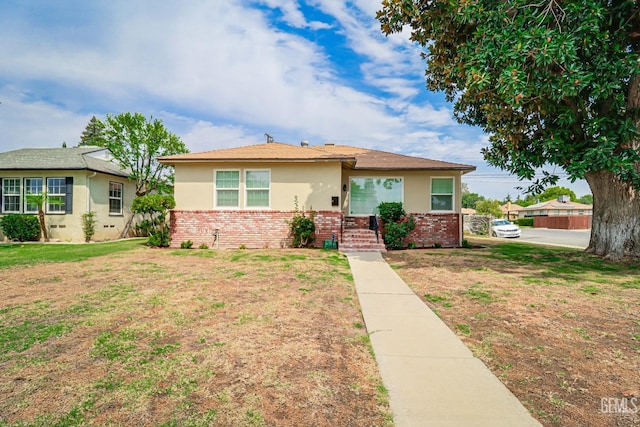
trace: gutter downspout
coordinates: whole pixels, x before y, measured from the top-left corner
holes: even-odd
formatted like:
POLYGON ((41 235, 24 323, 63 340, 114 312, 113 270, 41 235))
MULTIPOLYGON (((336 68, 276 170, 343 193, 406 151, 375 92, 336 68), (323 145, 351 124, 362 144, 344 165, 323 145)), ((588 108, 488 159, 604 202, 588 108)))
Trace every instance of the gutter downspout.
POLYGON ((91 211, 91 187, 90 182, 91 184, 91 178, 95 177, 98 173, 94 171, 91 175, 87 177, 87 186, 86 184, 87 191, 86 212, 86 213, 90 213, 91 211))

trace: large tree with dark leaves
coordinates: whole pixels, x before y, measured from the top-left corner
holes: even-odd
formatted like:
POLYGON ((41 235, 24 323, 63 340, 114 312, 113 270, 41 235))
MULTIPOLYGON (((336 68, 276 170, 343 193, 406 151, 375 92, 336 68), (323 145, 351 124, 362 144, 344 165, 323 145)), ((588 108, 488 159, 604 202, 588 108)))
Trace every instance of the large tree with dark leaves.
POLYGON ((550 168, 532 186, 532 190, 558 182, 554 170, 564 170, 572 180, 584 178, 590 186, 594 200, 594 214, 589 251, 613 259, 628 255, 640 258, 640 14, 638 1, 572 0, 384 0, 377 16, 385 34, 400 32, 407 25, 411 31, 411 39, 425 48, 427 86, 429 90, 443 91, 449 101, 454 102, 454 112, 459 122, 481 126, 490 136, 490 145, 483 150, 484 157, 491 164, 515 174, 525 180, 532 180, 538 171, 550 168))

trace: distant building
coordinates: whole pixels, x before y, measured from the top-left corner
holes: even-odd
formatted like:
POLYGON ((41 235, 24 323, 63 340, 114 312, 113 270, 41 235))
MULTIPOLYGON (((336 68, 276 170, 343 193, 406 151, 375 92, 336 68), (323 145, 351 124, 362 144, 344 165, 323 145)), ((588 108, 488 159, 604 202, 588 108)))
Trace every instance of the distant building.
POLYGON ((517 204, 509 202, 506 203, 500 206, 500 210, 501 210, 505 219, 511 220, 515 219, 519 217, 520 211, 522 211, 523 207, 517 204))
POLYGON ((567 229, 587 229, 591 228, 591 224, 593 209, 592 205, 583 204, 570 201, 568 196, 560 196, 558 200, 554 200, 538 203, 524 208, 519 212, 519 217, 534 217, 534 228, 567 229))

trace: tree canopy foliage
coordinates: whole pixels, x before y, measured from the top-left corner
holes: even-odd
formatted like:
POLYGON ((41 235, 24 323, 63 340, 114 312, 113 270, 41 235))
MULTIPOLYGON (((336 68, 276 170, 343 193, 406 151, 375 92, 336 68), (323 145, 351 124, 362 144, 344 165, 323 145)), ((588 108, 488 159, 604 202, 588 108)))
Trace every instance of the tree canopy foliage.
POLYGON ((481 201, 485 200, 485 197, 476 193, 472 193, 468 192, 470 193, 463 193, 461 197, 461 203, 463 208, 475 209, 478 202, 481 201))
MULTIPOLYGON (((477 1, 384 0, 378 16, 384 33, 400 32, 406 24, 411 27, 411 39, 427 48, 427 85, 430 90, 444 91, 448 100, 455 101, 455 114, 460 122, 481 126, 490 133, 491 146, 484 150, 485 157, 490 163, 526 179, 533 179, 538 169, 550 164, 561 166, 572 179, 583 178, 589 171, 610 170, 622 179, 640 185, 640 177, 636 165, 640 157, 634 143, 638 138, 638 111, 627 103, 632 84, 638 85, 639 64, 640 20, 637 2, 592 0, 566 1, 543 0, 477 1)), ((558 177, 548 172, 539 184, 554 184, 558 177)))
POLYGON ((92 145, 101 146, 104 144, 104 124, 93 115, 81 135, 79 146, 94 146, 92 145))
POLYGON ((400 32, 407 26, 411 29, 411 40, 425 47, 427 89, 444 92, 446 99, 454 103, 454 113, 459 122, 479 126, 490 134, 490 145, 482 150, 485 159, 491 164, 532 182, 529 190, 539 194, 545 186, 556 184, 558 179, 555 168, 550 172, 544 169, 549 166, 559 166, 573 180, 583 178, 587 180, 594 196, 594 228, 590 248, 593 252, 618 258, 627 252, 640 257, 640 227, 626 222, 638 218, 640 179, 640 14, 638 1, 582 0, 499 0, 384 0, 377 16, 385 34, 400 32), (615 233, 614 229, 628 230, 615 233))
POLYGON ((476 205, 476 213, 480 215, 490 215, 497 218, 502 218, 503 214, 500 208, 500 202, 497 200, 489 199, 487 200, 483 200, 479 201, 476 205))
POLYGON ((161 120, 151 118, 147 120, 142 114, 129 112, 116 115, 108 114, 104 123, 100 122, 102 126, 102 136, 94 140, 93 144, 108 148, 120 166, 131 171, 130 178, 136 182, 136 196, 143 196, 153 192, 163 193, 170 192, 173 181, 173 168, 158 162, 156 157, 185 153, 189 151, 180 138, 166 129, 161 120))

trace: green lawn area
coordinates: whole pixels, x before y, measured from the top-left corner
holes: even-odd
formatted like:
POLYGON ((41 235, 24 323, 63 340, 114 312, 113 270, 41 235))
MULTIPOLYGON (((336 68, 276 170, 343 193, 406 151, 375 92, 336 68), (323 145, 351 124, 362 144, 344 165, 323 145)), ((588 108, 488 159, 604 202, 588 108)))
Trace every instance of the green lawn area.
POLYGON ((41 263, 68 262, 78 261, 94 257, 126 251, 143 246, 146 242, 145 238, 100 243, 82 244, 74 244, 52 243, 47 244, 39 243, 14 243, 0 244, 0 268, 5 268, 13 266, 28 265, 33 265, 41 263))

